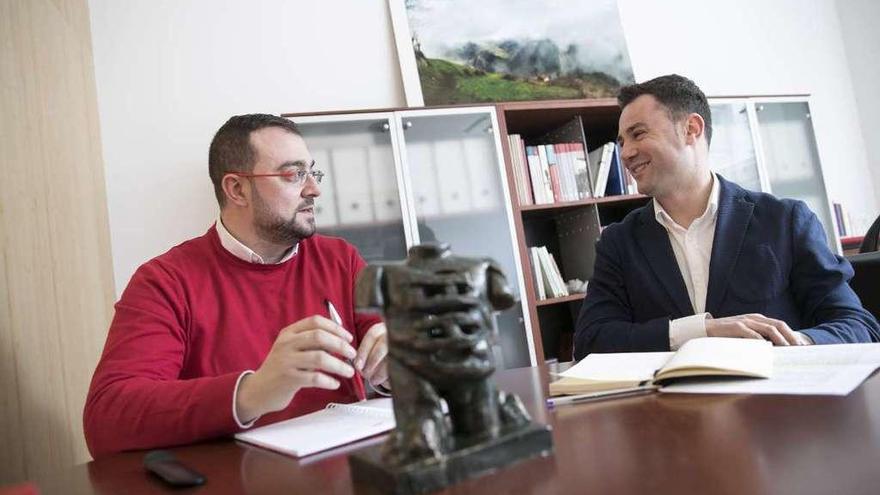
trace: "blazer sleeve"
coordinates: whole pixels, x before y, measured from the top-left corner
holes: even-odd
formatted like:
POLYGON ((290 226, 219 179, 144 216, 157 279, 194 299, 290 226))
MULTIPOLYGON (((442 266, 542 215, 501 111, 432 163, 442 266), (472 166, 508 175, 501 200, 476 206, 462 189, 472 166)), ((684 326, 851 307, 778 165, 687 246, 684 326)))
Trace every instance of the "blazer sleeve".
POLYGON ((593 277, 590 281, 575 327, 574 348, 574 357, 578 360, 593 352, 669 351, 669 317, 661 317, 634 324, 629 289, 626 285, 623 269, 622 252, 616 243, 620 233, 617 226, 609 226, 602 235, 596 247, 596 257, 593 277))
POLYGON ((825 233, 816 215, 802 202, 797 201, 792 211, 793 258, 790 282, 790 286, 801 316, 804 327, 801 331, 809 335, 816 344, 825 344, 880 341, 880 326, 875 318, 863 308, 857 296, 848 284, 853 275, 853 269, 847 260, 834 254, 827 245, 825 233))

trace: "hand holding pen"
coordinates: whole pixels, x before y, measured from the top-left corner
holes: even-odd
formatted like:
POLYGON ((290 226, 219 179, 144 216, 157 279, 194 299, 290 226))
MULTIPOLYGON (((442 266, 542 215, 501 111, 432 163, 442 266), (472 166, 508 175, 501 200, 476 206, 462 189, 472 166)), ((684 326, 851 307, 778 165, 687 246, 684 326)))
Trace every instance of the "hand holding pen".
POLYGON ((340 356, 349 361, 357 357, 357 352, 351 344, 353 336, 336 323, 322 316, 311 316, 290 325, 281 330, 263 362, 255 372, 243 377, 237 390, 235 401, 236 414, 241 423, 247 423, 267 413, 281 410, 288 406, 299 389, 311 387, 334 390, 340 387, 339 378, 352 378, 356 371, 350 364, 335 356, 340 356))
MULTIPOLYGON (((391 395, 387 392, 378 387, 388 381, 388 375, 386 359, 388 350, 387 343, 387 331, 383 322, 374 325, 367 331, 358 347, 357 354, 354 359, 349 361, 365 384, 377 395, 386 396, 391 395)), ((342 319, 330 300, 325 300, 332 321, 342 327, 342 319)))

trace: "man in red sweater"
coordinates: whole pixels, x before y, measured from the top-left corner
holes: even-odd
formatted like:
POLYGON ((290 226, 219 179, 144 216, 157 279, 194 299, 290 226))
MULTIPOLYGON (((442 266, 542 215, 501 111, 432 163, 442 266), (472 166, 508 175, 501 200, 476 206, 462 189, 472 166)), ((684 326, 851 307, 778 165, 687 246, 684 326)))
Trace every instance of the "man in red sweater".
POLYGON ((265 424, 314 411, 331 402, 351 402, 365 397, 362 377, 378 387, 387 381, 385 326, 378 317, 354 313, 354 283, 365 264, 353 246, 340 239, 315 235, 314 207, 323 173, 318 170, 294 122, 279 117, 259 114, 232 117, 217 131, 209 151, 209 172, 220 207, 219 219, 203 236, 184 242, 138 268, 118 303, 103 352, 91 384, 84 412, 85 437, 94 458, 121 451, 184 444, 232 434, 255 424, 265 424), (339 314, 341 326, 331 321, 330 306, 339 314))

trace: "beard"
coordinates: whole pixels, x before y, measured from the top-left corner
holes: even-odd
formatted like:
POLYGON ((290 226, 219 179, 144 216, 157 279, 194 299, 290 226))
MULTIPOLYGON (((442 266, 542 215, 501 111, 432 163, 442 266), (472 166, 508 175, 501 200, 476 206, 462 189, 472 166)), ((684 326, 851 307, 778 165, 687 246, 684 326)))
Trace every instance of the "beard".
POLYGON ((305 199, 297 206, 297 210, 290 219, 286 219, 271 210, 269 206, 255 189, 253 198, 254 210, 254 226, 257 234, 265 241, 278 245, 293 245, 313 235, 316 230, 314 216, 298 221, 298 209, 314 206, 314 199, 310 198, 305 199))

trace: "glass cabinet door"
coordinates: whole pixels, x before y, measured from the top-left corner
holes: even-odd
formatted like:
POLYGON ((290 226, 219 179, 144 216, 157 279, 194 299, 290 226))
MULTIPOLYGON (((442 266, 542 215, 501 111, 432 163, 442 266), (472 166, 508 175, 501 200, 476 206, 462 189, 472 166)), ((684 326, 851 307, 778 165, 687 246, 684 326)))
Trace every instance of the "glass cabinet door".
POLYGON ((383 117, 346 116, 294 118, 297 122, 318 168, 326 173, 315 208, 318 233, 341 237, 356 246, 366 262, 401 260, 406 257, 407 243, 404 229, 394 154, 394 143, 391 119, 390 114, 383 117))
MULTIPOLYGON (((461 256, 491 257, 499 263, 518 299, 522 298, 522 277, 517 260, 515 237, 509 203, 506 199, 504 174, 491 109, 468 109, 403 112, 399 113, 400 141, 412 194, 413 214, 420 242, 436 241, 449 243, 454 253, 461 256)), ((504 368, 530 365, 530 332, 526 332, 521 304, 499 314, 497 324, 504 368)))
POLYGON ((712 135, 709 150, 709 164, 713 171, 747 189, 755 191, 763 191, 754 144, 752 137, 747 106, 746 102, 711 102, 712 120, 712 135))
POLYGON ((839 242, 833 217, 827 196, 814 135, 808 104, 804 101, 795 102, 759 102, 755 104, 759 130, 770 187, 776 197, 802 199, 818 217, 824 226, 829 244, 834 252, 840 253, 839 242))

